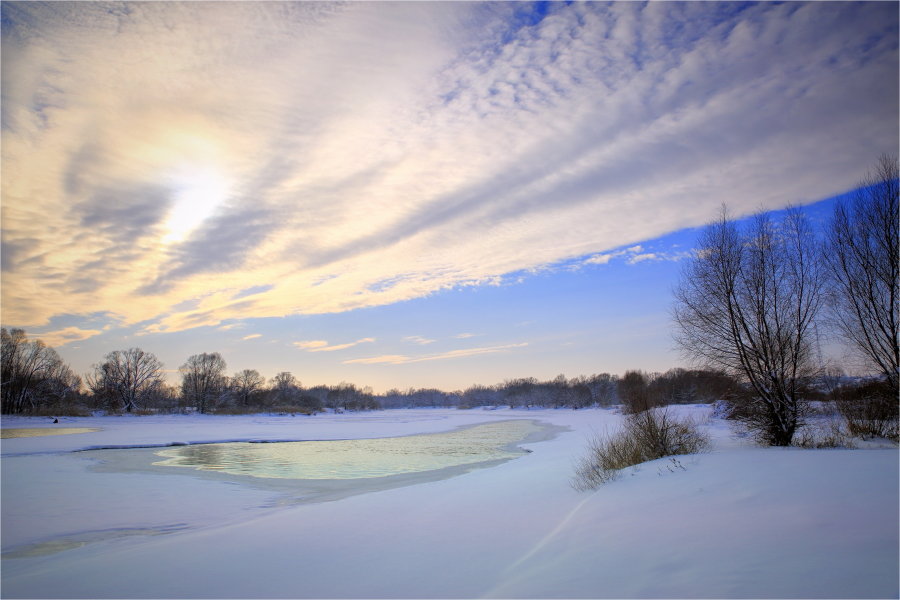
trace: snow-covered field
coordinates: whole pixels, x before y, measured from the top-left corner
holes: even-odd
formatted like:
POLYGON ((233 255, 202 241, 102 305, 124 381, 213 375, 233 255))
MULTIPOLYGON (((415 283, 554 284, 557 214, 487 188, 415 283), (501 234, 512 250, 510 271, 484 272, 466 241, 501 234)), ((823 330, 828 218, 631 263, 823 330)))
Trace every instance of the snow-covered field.
MULTIPOLYGON (((573 465, 592 433, 615 427, 621 417, 609 410, 447 410, 435 409, 311 416, 159 416, 62 419, 57 426, 45 419, 3 418, 2 427, 99 427, 99 432, 2 440, 2 597, 170 598, 581 597, 898 597, 898 449, 816 450, 758 448, 733 435, 723 421, 707 420, 715 444, 711 453, 645 463, 595 492, 577 493, 569 485, 573 465), (548 440, 523 445, 532 452, 505 463, 439 480, 411 479, 408 485, 356 494, 329 502, 290 503, 285 489, 252 486, 223 477, 211 479, 184 468, 127 471, 97 469, 97 453, 72 451, 84 448, 229 440, 340 439, 393 436, 446 431, 462 426, 509 418, 535 419, 569 429, 548 440)), ((705 419, 709 407, 680 407, 676 410, 705 419)))

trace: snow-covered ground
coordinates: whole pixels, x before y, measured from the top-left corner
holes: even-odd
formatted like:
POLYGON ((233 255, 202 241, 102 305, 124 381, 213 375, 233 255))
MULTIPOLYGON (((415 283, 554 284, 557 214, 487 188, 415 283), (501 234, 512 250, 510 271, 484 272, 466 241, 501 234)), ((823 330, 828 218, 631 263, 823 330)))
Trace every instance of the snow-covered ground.
MULTIPOLYGON (((62 419, 54 426, 46 419, 3 418, 2 427, 99 427, 98 432, 2 440, 2 597, 165 598, 590 597, 898 597, 898 449, 818 450, 758 448, 732 434, 725 423, 711 418, 707 423, 715 444, 711 453, 643 464, 594 492, 578 493, 569 486, 573 465, 592 433, 615 427, 621 417, 609 410, 430 410, 425 409, 311 416, 159 416, 62 419), (285 489, 255 486, 178 467, 131 471, 98 469, 97 453, 72 451, 88 448, 234 440, 350 439, 448 431, 456 427, 509 418, 535 419, 569 429, 548 440, 523 445, 533 451, 513 460, 440 480, 412 479, 405 485, 314 503, 291 503, 285 489)), ((709 407, 678 407, 705 420, 709 407)))

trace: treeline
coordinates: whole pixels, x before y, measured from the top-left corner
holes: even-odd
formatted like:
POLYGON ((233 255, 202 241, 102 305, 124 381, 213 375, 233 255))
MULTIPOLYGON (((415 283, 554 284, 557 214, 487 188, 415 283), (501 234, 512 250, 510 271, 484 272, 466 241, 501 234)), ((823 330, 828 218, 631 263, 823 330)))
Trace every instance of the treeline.
POLYGON ((370 388, 361 388, 345 382, 335 386, 317 385, 306 389, 290 372, 281 372, 268 381, 256 370, 243 370, 227 376, 226 363, 219 353, 204 353, 192 356, 179 368, 181 386, 172 386, 165 383, 162 362, 154 355, 139 348, 112 351, 83 378, 78 376, 61 359, 55 350, 40 340, 29 340, 24 330, 2 328, 2 368, 0 372, 0 399, 3 414, 54 415, 88 415, 92 410, 112 413, 183 413, 192 412, 230 414, 268 412, 313 414, 328 409, 334 412, 381 409, 381 404, 370 388))
POLYGON ((156 356, 139 348, 111 351, 83 379, 74 373, 51 348, 39 340, 29 340, 22 329, 2 330, 2 410, 4 414, 86 414, 90 411, 183 413, 188 412, 231 414, 259 412, 299 413, 312 414, 326 409, 334 412, 427 407, 464 409, 482 407, 539 408, 560 408, 577 409, 625 404, 626 409, 680 403, 711 403, 741 388, 736 380, 718 371, 675 369, 662 373, 627 372, 624 376, 604 373, 567 379, 563 374, 545 382, 532 378, 512 379, 492 386, 474 385, 460 392, 426 388, 404 390, 393 389, 378 395, 369 388, 346 383, 305 387, 291 372, 282 372, 268 380, 256 370, 246 369, 227 376, 227 364, 219 353, 204 353, 191 356, 179 369, 181 386, 165 384, 163 366, 156 356))
POLYGON ((170 386, 163 379, 163 365, 156 356, 139 348, 111 351, 81 379, 42 340, 29 340, 22 329, 2 330, 2 409, 4 414, 84 414, 95 409, 110 412, 154 412, 175 413, 192 412, 230 414, 257 412, 297 412, 311 414, 328 409, 335 412, 399 408, 441 407, 462 409, 482 407, 539 408, 570 408, 606 407, 624 403, 627 407, 679 403, 711 403, 740 387, 737 381, 718 371, 673 369, 663 373, 628 372, 623 376, 605 373, 567 379, 563 374, 547 382, 532 378, 512 379, 492 386, 474 385, 458 392, 424 388, 375 394, 371 388, 346 383, 305 387, 291 372, 282 372, 268 380, 256 370, 246 369, 227 376, 227 364, 219 353, 203 353, 189 357, 179 369, 181 386, 170 386))
POLYGON ((567 379, 563 374, 549 381, 540 381, 535 378, 512 379, 493 386, 475 385, 463 391, 447 392, 435 389, 391 390, 378 398, 384 408, 446 407, 467 408, 503 406, 513 408, 563 408, 576 409, 624 404, 626 408, 639 403, 658 405, 714 402, 730 391, 740 387, 738 382, 721 372, 677 368, 661 373, 647 373, 640 371, 628 371, 621 377, 614 374, 604 373, 567 379))
POLYGON ((550 381, 539 381, 534 378, 513 379, 492 386, 474 385, 464 390, 449 392, 433 389, 390 390, 381 397, 384 408, 453 407, 462 409, 482 407, 508 406, 512 408, 550 407, 575 409, 593 406, 607 406, 617 403, 616 376, 604 373, 597 375, 567 379, 562 374, 550 381))
MULTIPOLYGON (((510 379, 495 385, 474 385, 464 390, 450 392, 432 388, 393 389, 378 395, 369 388, 349 384, 304 386, 291 372, 282 372, 268 380, 256 370, 246 369, 226 376, 227 364, 219 353, 203 353, 189 357, 179 369, 181 385, 165 384, 163 365, 153 354, 137 348, 110 352, 82 379, 64 363, 54 349, 39 340, 29 340, 23 329, 2 330, 2 413, 7 414, 52 415, 87 415, 96 410, 111 413, 210 413, 214 414, 287 413, 313 414, 327 410, 334 412, 408 408, 447 408, 470 409, 486 407, 577 409, 619 406, 627 413, 638 413, 653 407, 681 404, 713 403, 722 400, 736 406, 753 395, 751 386, 719 370, 674 368, 660 374, 631 369, 621 376, 605 373, 570 378, 560 375, 546 382, 533 378, 510 379)), ((880 380, 848 378, 834 367, 802 382, 802 394, 808 400, 835 401, 844 413, 855 415, 860 427, 889 426, 894 413, 889 410, 876 421, 871 412, 871 397, 884 393, 880 380)))

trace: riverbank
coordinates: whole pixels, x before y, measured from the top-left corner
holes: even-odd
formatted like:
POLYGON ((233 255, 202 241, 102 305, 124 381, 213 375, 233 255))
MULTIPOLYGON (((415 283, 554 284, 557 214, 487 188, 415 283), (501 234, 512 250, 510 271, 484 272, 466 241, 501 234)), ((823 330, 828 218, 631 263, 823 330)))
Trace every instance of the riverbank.
MULTIPOLYGON (((644 463, 594 492, 577 493, 569 485, 573 463, 592 434, 616 427, 621 416, 610 410, 404 410, 307 417, 248 416, 234 417, 90 417, 58 425, 102 428, 85 434, 3 440, 2 535, 4 554, 32 546, 32 555, 5 554, 2 573, 2 597, 154 597, 158 598, 373 597, 896 597, 898 576, 898 451, 894 448, 812 450, 760 448, 733 434, 726 423, 709 417, 709 406, 675 408, 700 420, 714 440, 711 453, 644 463), (284 504, 284 493, 233 482, 177 474, 98 471, 85 447, 260 439, 340 439, 418 434, 511 418, 535 419, 566 429, 552 439, 522 444, 531 452, 504 463, 437 480, 310 504, 284 504)), ((2 427, 39 425, 4 417, 2 427)))

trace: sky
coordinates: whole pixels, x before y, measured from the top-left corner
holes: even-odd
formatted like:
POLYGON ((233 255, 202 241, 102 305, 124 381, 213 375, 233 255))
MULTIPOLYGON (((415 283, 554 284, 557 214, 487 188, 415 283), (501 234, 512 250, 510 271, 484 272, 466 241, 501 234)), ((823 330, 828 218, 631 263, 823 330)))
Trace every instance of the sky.
POLYGON ((221 352, 231 372, 251 368, 268 377, 289 370, 305 385, 350 382, 375 388, 437 387, 450 390, 512 378, 666 369, 683 363, 671 340, 671 291, 702 225, 714 219, 724 202, 736 217, 797 203, 818 210, 857 184, 881 153, 898 151, 898 4, 893 2, 762 3, 706 2, 527 3, 523 2, 3 2, 2 7, 1 324, 20 328, 54 346, 76 372, 84 374, 109 351, 138 346, 159 356, 175 383, 178 368, 192 353, 221 352))

